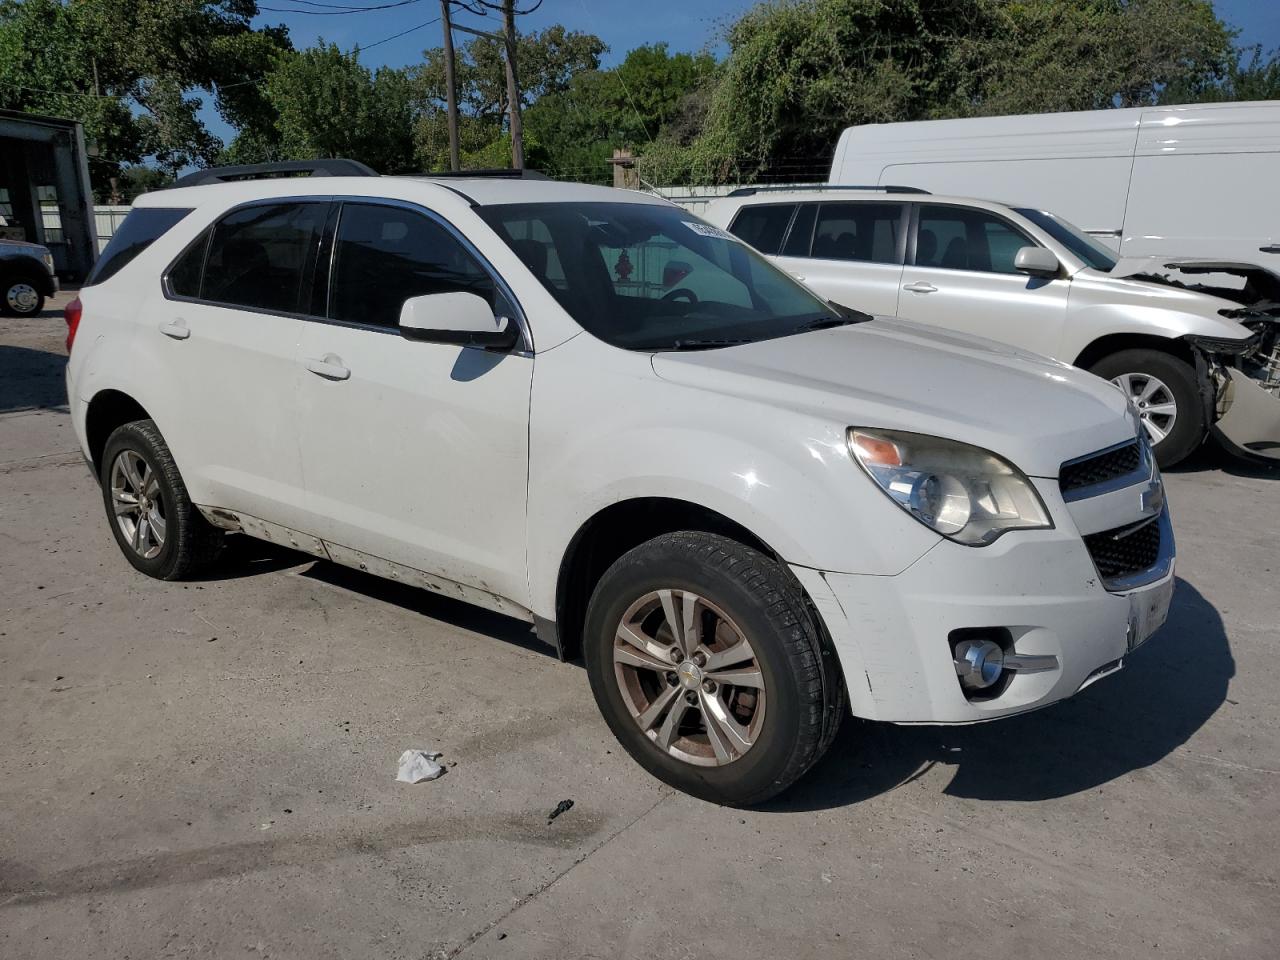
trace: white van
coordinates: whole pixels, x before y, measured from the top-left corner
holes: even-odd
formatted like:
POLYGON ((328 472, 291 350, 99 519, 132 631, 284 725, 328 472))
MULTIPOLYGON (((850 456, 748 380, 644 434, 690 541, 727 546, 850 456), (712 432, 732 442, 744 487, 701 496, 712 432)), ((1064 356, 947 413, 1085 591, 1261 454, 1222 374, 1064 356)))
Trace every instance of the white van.
POLYGON ((1280 272, 1280 109, 1280 101, 1259 101, 865 125, 848 128, 841 136, 832 165, 830 184, 904 184, 938 193, 1014 201, 1055 212, 1128 257, 1198 256, 1258 264, 1280 272))

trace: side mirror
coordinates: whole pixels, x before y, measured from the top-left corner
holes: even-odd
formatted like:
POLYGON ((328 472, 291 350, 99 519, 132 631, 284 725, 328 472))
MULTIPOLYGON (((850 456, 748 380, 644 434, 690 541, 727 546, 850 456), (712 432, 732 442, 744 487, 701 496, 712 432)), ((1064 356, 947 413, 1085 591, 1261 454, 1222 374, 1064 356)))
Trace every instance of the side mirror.
POLYGON ((480 296, 467 292, 447 292, 409 298, 402 306, 399 323, 400 332, 405 338, 420 341, 478 347, 488 350, 506 352, 514 349, 519 341, 519 328, 511 318, 495 316, 489 304, 480 296))
POLYGON ((1014 269, 1032 276, 1043 277, 1052 277, 1057 275, 1060 269, 1060 264, 1056 256, 1050 250, 1037 246, 1024 246, 1017 251, 1014 261, 1014 269))

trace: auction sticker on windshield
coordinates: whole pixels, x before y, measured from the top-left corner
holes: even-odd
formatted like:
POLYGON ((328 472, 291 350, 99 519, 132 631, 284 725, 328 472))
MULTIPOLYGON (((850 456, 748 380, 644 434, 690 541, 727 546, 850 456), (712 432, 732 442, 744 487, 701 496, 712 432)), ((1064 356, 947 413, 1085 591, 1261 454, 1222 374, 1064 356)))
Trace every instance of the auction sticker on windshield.
POLYGON ((728 240, 738 240, 732 234, 713 226, 704 223, 689 221, 681 221, 684 225, 696 233, 703 236, 728 240))

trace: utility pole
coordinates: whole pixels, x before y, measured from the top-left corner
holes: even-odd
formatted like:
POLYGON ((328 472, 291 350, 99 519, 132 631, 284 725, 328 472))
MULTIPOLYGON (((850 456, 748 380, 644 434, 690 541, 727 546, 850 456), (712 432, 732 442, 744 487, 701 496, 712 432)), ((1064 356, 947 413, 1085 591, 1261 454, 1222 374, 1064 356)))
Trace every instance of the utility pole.
POLYGON ((506 69, 507 91, 509 103, 509 123, 512 142, 512 167, 517 170, 523 170, 525 165, 523 142, 521 109, 517 67, 517 41, 515 23, 515 0, 503 0, 504 38, 506 53, 506 69))
POLYGON ((455 52, 453 42, 450 5, 452 0, 440 0, 442 15, 445 62, 445 74, 450 164, 451 171, 460 171, 460 164, 457 101, 455 77, 455 52))

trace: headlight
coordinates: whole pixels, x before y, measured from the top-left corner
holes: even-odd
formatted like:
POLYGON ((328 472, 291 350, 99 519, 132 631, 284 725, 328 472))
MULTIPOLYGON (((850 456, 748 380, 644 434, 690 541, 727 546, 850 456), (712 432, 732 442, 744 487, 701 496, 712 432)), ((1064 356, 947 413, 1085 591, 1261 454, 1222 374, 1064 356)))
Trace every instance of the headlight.
POLYGON ((1049 529, 1054 526, 1036 490, 1024 474, 1003 458, 980 448, 950 440, 919 434, 878 429, 848 428, 847 439, 852 456, 884 492, 905 511, 941 535, 970 546, 989 545, 1006 531, 1018 529, 1049 529))

